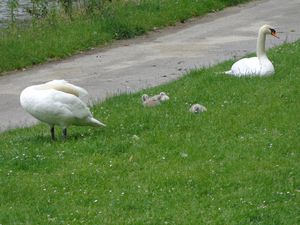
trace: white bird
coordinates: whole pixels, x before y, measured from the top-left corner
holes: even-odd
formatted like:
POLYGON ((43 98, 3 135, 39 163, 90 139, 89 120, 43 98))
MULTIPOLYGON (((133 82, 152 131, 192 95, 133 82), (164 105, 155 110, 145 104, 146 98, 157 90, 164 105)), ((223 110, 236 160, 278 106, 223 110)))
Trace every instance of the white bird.
POLYGON ((207 108, 205 106, 198 104, 194 104, 190 107, 189 111, 193 113, 201 113, 207 111, 207 108))
POLYGON ((54 80, 43 84, 30 86, 26 88, 21 92, 20 99, 21 106, 31 115, 41 121, 49 124, 52 138, 54 141, 55 137, 54 126, 59 124, 63 129, 63 135, 65 139, 67 135, 67 127, 71 125, 84 126, 92 126, 97 127, 106 125, 104 124, 93 117, 84 99, 88 97, 88 92, 82 88, 71 84, 64 80, 54 80))
POLYGON ((259 30, 257 42, 257 49, 256 51, 257 57, 245 58, 241 59, 233 64, 231 68, 231 70, 224 72, 227 74, 233 75, 238 77, 245 76, 263 76, 270 75, 274 73, 274 67, 273 65, 266 55, 265 46, 266 35, 269 34, 277 38, 279 38, 277 35, 276 31, 269 25, 263 25, 259 30))

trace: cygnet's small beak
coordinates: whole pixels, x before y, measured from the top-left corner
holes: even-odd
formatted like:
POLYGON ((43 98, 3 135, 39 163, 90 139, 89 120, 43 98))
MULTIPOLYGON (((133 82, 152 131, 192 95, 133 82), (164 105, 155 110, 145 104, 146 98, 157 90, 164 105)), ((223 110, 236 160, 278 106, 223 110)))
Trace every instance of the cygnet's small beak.
POLYGON ((280 39, 276 32, 271 32, 271 35, 279 39, 280 39))

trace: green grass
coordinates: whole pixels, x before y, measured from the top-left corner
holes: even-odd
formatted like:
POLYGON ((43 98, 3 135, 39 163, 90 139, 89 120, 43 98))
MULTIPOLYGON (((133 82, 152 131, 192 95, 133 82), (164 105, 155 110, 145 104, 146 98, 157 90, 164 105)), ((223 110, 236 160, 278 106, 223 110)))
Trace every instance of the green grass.
POLYGON ((94 116, 109 125, 105 128, 73 127, 69 129, 69 136, 67 140, 51 141, 48 126, 42 125, 2 133, 0 137, 0 224, 7 224, 223 224, 261 224, 270 225, 287 224, 294 225, 300 223, 299 206, 300 185, 299 142, 300 121, 299 116, 300 106, 299 102, 300 70, 299 62, 300 52, 300 42, 272 49, 269 54, 276 68, 276 74, 270 77, 258 78, 237 78, 214 73, 230 68, 231 61, 212 68, 192 72, 181 79, 169 84, 145 90, 138 93, 113 97, 92 109, 94 116), (170 101, 155 108, 144 108, 139 100, 142 93, 154 94, 165 90, 171 97, 170 101), (196 102, 203 103, 209 110, 201 115, 195 115, 188 112, 189 105, 196 102))
POLYGON ((189 18, 203 15, 209 12, 222 9, 227 6, 239 4, 250 0, 156 0, 126 1, 122 0, 111 3, 105 3, 101 11, 90 15, 74 14, 72 20, 53 14, 44 20, 35 22, 28 26, 14 27, 10 29, 0 30, 0 74, 4 72, 22 68, 52 60, 63 58, 95 46, 101 46, 116 39, 120 39, 131 38, 151 30, 156 27, 162 27, 172 25, 179 21, 183 22, 189 18))

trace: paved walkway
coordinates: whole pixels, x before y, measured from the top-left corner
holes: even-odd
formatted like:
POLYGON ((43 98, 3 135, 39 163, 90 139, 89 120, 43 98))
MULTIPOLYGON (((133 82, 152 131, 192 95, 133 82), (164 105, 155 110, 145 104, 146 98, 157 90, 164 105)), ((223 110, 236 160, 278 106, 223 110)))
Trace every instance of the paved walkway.
POLYGON ((281 39, 267 38, 267 48, 286 42, 292 42, 300 38, 300 0, 289 0, 284 2, 280 0, 260 0, 244 5, 225 9, 220 12, 210 14, 202 18, 194 19, 182 25, 155 32, 136 39, 118 42, 109 48, 99 49, 58 62, 38 66, 25 71, 13 73, 0 77, 0 130, 33 124, 37 121, 23 111, 19 103, 19 94, 24 87, 54 79, 65 79, 88 90, 93 99, 102 100, 115 93, 126 91, 135 91, 139 89, 164 83, 182 76, 187 70, 212 65, 231 58, 235 56, 239 57, 250 52, 255 52, 257 32, 259 27, 264 24, 270 24, 283 33, 280 34, 281 39))

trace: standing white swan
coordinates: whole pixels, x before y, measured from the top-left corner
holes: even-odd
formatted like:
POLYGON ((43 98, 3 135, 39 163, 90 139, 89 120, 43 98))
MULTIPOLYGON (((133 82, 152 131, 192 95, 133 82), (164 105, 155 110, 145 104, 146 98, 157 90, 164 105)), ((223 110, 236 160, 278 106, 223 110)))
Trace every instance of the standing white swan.
POLYGON ((49 124, 51 132, 51 136, 53 140, 55 139, 54 126, 57 125, 63 127, 63 135, 66 139, 67 133, 67 127, 71 125, 86 126, 92 126, 97 127, 106 125, 95 119, 84 101, 88 94, 86 90, 80 87, 71 84, 64 80, 54 80, 44 84, 29 86, 23 90, 20 96, 20 102, 22 107, 31 115, 41 121, 49 124))
POLYGON ((266 35, 269 34, 277 38, 279 38, 277 35, 276 31, 269 25, 263 25, 259 30, 257 42, 257 48, 256 52, 257 56, 258 57, 244 58, 236 62, 232 65, 231 70, 224 72, 228 74, 240 77, 241 76, 263 76, 270 75, 274 73, 274 69, 273 65, 266 55, 265 46, 266 35))

